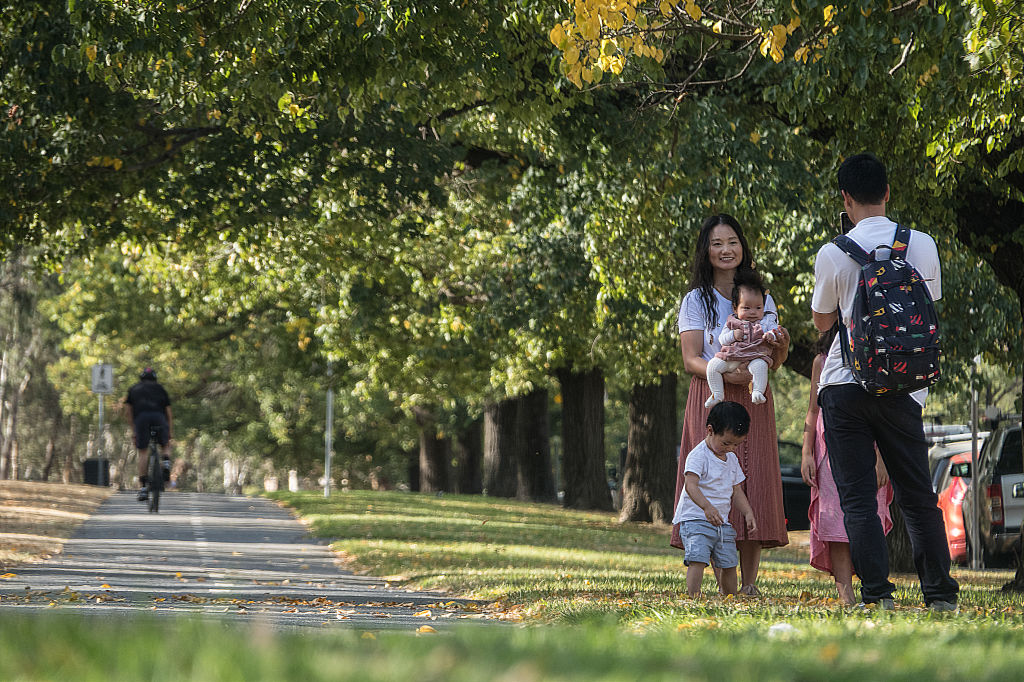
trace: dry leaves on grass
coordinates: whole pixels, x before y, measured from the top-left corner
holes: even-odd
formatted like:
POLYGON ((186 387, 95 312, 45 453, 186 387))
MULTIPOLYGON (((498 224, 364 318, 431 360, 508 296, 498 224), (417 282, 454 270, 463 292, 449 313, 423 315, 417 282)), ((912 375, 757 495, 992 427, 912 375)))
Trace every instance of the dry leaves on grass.
POLYGON ((4 480, 0 482, 0 567, 4 568, 45 558, 61 551, 64 542, 98 505, 112 493, 112 489, 93 486, 4 480))

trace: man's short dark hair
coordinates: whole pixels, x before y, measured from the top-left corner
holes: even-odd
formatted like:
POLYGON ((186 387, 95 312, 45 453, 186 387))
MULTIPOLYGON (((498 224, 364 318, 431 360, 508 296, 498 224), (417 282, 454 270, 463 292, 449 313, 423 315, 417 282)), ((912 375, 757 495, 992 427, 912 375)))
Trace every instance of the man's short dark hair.
POLYGON ((884 200, 888 185, 887 174, 884 164, 874 155, 870 153, 860 153, 846 159, 840 166, 837 173, 838 185, 839 189, 850 195, 853 200, 860 204, 875 205, 879 204, 884 200))
POLYGON ((717 436, 729 431, 738 436, 744 436, 749 432, 750 420, 748 412, 741 404, 731 401, 723 401, 712 408, 708 415, 706 424, 711 427, 713 431, 717 436))

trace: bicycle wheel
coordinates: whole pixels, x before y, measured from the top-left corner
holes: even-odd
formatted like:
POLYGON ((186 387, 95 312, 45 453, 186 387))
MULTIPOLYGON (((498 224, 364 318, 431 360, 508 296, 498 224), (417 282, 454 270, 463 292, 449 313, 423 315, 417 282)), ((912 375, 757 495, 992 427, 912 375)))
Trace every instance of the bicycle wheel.
POLYGON ((149 513, 158 513, 159 509, 159 498, 163 488, 162 469, 161 471, 159 452, 155 445, 150 448, 149 458, 148 477, 149 499, 149 513))

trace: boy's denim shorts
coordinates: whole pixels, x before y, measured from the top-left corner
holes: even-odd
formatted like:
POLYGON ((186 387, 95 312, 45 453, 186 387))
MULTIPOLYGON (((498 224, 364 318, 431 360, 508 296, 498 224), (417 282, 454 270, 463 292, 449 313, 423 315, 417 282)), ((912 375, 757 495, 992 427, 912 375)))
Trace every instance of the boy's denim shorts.
POLYGON ((716 568, 732 568, 738 566, 738 557, 736 545, 736 534, 734 528, 727 522, 721 526, 715 526, 705 520, 689 520, 680 522, 680 535, 684 545, 684 564, 688 566, 691 561, 707 564, 713 563, 716 568))

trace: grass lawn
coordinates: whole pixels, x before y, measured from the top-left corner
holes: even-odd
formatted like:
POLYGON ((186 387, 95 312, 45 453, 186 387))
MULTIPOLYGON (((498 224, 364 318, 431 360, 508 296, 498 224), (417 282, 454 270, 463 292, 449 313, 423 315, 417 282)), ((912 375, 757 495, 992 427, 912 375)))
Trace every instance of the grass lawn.
POLYGON ((64 542, 95 508, 113 492, 110 488, 82 485, 0 480, 0 573, 4 573, 9 567, 45 558, 60 551, 64 542))
POLYGON ((215 622, 104 619, 84 620, 59 614, 28 616, 6 610, 0 621, 0 679, 7 680, 573 680, 807 680, 924 679, 1017 680, 1024 665, 1024 601, 998 589, 1012 573, 956 571, 963 588, 959 614, 932 614, 922 609, 914 576, 897 576, 899 608, 894 612, 851 613, 835 602, 830 580, 807 565, 805 545, 767 551, 762 565, 761 598, 717 598, 708 574, 703 599, 686 598, 681 553, 666 546, 668 528, 618 524, 611 514, 575 512, 553 507, 470 497, 360 492, 336 493, 328 500, 313 492, 270 495, 295 509, 315 535, 329 539, 355 570, 387 577, 401 587, 446 590, 452 595, 495 601, 494 615, 517 624, 477 624, 439 633, 336 630, 276 633, 259 626, 239 628, 215 622))

